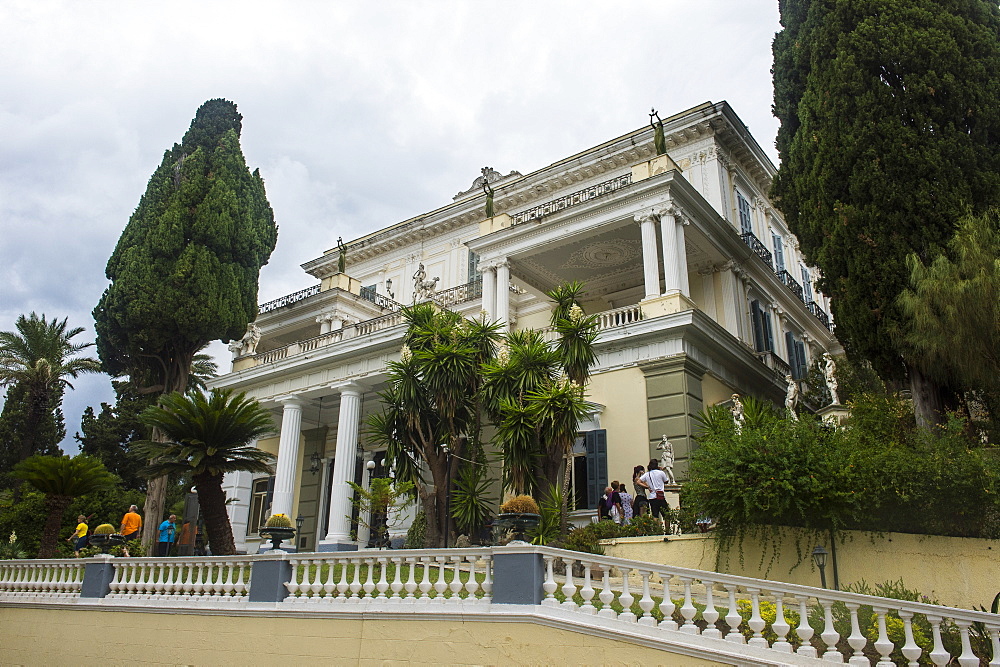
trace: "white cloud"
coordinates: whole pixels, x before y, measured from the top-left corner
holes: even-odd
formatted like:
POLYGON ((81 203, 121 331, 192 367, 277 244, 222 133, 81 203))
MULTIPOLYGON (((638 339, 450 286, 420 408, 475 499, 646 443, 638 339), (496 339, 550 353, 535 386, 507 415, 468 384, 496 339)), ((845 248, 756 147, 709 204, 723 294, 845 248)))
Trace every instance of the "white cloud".
MULTIPOLYGON (((650 105, 667 115, 705 101, 728 99, 772 158, 776 123, 771 116, 770 43, 778 24, 774 0, 666 0, 619 3, 514 1, 487 3, 433 1, 373 3, 176 2, 167 4, 25 0, 0 4, 0 212, 0 330, 11 330, 17 314, 35 310, 93 330, 90 312, 105 287, 104 265, 164 150, 179 141, 200 103, 220 95, 237 102, 244 117, 242 143, 250 168, 260 167, 280 229, 278 248, 262 273, 261 300, 274 298, 312 284, 298 266, 342 237, 349 239, 447 203, 455 192, 467 188, 482 166, 527 172, 645 124, 650 105)), ((71 435, 84 406, 112 399, 109 383, 82 381, 64 405, 71 435)))

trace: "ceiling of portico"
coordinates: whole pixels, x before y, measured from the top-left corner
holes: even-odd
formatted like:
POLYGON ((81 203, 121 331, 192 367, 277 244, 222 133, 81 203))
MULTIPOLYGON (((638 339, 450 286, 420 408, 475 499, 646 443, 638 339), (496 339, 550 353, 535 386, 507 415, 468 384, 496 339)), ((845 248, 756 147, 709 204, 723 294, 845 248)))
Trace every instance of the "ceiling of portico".
MULTIPOLYGON (((591 233, 560 239, 559 243, 550 243, 535 250, 512 257, 512 273, 516 278, 541 292, 550 290, 562 283, 576 280, 585 283, 588 293, 594 296, 615 293, 634 287, 642 286, 644 281, 642 247, 639 225, 627 219, 621 225, 596 233, 591 233)), ((702 248, 711 248, 707 241, 696 234, 687 234, 686 241, 688 265, 690 269, 722 260, 702 248)), ((661 248, 658 234, 657 244, 658 256, 661 248)), ((662 257, 660 257, 659 270, 662 276, 662 257)))

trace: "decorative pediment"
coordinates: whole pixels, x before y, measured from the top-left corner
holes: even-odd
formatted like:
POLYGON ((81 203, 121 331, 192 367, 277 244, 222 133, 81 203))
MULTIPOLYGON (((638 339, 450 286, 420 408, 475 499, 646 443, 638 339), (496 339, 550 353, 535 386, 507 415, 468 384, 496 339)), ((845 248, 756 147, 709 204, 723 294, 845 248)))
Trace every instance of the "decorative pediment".
POLYGON ((481 171, 481 175, 474 180, 471 187, 464 191, 459 192, 453 197, 453 201, 457 201, 471 194, 477 194, 482 192, 484 183, 492 185, 509 180, 522 177, 524 175, 517 171, 512 171, 505 176, 495 170, 491 167, 484 167, 481 171))

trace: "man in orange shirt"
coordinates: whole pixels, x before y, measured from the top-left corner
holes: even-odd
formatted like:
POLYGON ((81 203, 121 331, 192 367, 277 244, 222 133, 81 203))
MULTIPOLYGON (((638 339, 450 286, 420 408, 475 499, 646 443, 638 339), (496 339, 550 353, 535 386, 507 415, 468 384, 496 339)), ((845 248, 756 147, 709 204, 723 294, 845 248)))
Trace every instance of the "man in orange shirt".
POLYGON ((127 513, 124 515, 121 523, 120 532, 126 541, 130 541, 139 537, 139 533, 142 526, 142 521, 141 517, 137 512, 137 505, 131 505, 127 513))

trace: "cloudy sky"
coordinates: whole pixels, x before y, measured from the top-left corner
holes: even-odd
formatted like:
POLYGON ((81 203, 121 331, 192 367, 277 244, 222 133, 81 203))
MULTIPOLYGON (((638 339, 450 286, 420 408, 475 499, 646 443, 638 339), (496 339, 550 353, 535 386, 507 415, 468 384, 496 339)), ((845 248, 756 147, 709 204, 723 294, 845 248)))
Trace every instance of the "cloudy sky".
MULTIPOLYGON (((261 303, 308 286, 314 281, 298 266, 333 245, 339 235, 348 240, 447 203, 455 193, 468 188, 483 166, 528 172, 646 124, 651 105, 664 117, 706 101, 728 100, 773 160, 777 124, 771 115, 770 45, 778 24, 776 0, 532 1, 456 2, 413 0, 402 2, 62 2, 2 0, 0 14, 0 330, 12 331, 17 315, 34 311, 86 328, 80 339, 93 340, 92 310, 106 286, 105 264, 164 151, 180 139, 201 102, 219 96, 235 101, 243 115, 242 147, 250 167, 260 167, 280 230, 277 248, 260 276, 261 303)), ((69 452, 84 408, 114 399, 107 376, 80 378, 65 399, 69 452)), ((221 342, 212 348, 227 371, 229 356, 221 342)))

